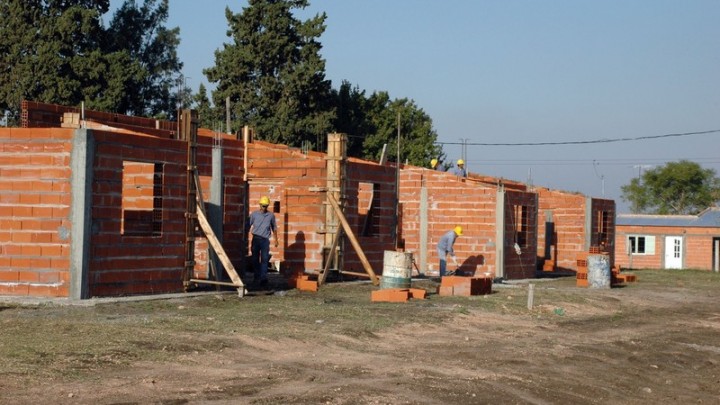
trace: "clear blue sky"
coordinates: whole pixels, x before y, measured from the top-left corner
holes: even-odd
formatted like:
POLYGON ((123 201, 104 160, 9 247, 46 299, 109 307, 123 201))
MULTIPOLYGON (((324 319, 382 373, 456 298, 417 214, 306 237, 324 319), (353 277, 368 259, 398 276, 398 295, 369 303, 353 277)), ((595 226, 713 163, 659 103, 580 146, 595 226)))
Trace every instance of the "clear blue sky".
MULTIPOLYGON (((325 11, 327 28, 321 39, 327 75, 336 89, 344 79, 368 92, 388 91, 391 98, 410 98, 432 118, 440 142, 468 143, 466 160, 470 171, 585 194, 616 199, 620 212, 627 212, 627 204, 620 199, 620 187, 647 168, 686 158, 720 173, 720 133, 598 144, 538 146, 478 146, 471 143, 511 143, 566 142, 642 137, 720 129, 720 0, 634 0, 630 1, 538 0, 310 0, 311 6, 298 14, 302 19, 325 11)), ((200 82, 208 83, 201 70, 214 64, 214 51, 229 41, 224 11, 226 6, 238 14, 247 1, 213 1, 171 0, 168 27, 181 27, 179 54, 190 86, 196 91, 200 82)), ((460 158, 462 148, 458 145, 443 146, 449 160, 460 158)), ((122 1, 112 0, 113 7, 122 1)))

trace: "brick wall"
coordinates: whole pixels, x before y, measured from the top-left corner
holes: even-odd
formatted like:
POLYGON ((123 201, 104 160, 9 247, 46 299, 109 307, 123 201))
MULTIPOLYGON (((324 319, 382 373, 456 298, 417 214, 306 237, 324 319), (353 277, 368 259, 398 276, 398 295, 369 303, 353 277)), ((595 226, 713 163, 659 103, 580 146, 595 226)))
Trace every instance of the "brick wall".
MULTIPOLYGON (((384 250, 390 250, 395 251, 396 231, 395 225, 397 220, 395 203, 396 193, 396 167, 378 165, 378 164, 357 159, 349 159, 346 172, 347 178, 346 188, 345 215, 357 238, 368 261, 376 274, 381 274, 384 266, 384 250), (362 231, 365 226, 367 206, 360 207, 367 203, 372 194, 374 199, 370 221, 364 235, 362 231)), ((346 270, 364 273, 364 269, 357 254, 346 237, 344 249, 344 266, 346 270)))
MULTIPOLYGON (((184 263, 186 159, 187 148, 184 142, 150 136, 141 136, 94 130, 91 134, 95 141, 90 217, 91 225, 87 271, 89 296, 103 296, 176 292, 183 290, 181 274, 184 263)), ((72 226, 69 217, 71 206, 71 157, 74 129, 29 128, 25 129, 0 129, 0 273, 0 294, 69 297, 71 236, 72 226)), ((233 263, 239 265, 244 263, 237 248, 245 243, 239 219, 244 211, 244 198, 241 143, 228 138, 224 143, 225 158, 224 183, 225 192, 224 245, 233 263)), ((210 194, 211 159, 212 137, 201 137, 198 141, 198 166, 207 200, 210 194)), ((196 277, 207 276, 207 243, 201 236, 196 243, 196 277)))
POLYGON ((641 226, 617 225, 615 240, 615 264, 623 268, 646 269, 663 269, 665 265, 665 236, 681 236, 683 241, 683 268, 705 270, 712 270, 713 261, 713 240, 720 237, 720 226, 716 228, 698 227, 641 226), (654 248, 652 254, 628 254, 628 239, 630 235, 637 236, 654 236, 654 248))
MULTIPOLYGON (((185 207, 186 155, 186 143, 179 141, 98 131, 93 131, 96 145, 92 192, 92 224, 91 251, 89 267, 89 296, 104 296, 174 292, 182 291, 182 270, 184 266, 185 207), (137 168, 141 162, 153 173, 155 163, 161 166, 161 189, 158 194, 161 199, 160 227, 155 234, 126 232, 122 228, 124 218, 123 187, 124 167, 137 168)), ((152 175, 146 171, 133 174, 131 169, 129 179, 152 175)))
POLYGON ((538 256, 543 259, 555 258, 557 270, 577 270, 577 255, 582 252, 587 251, 585 235, 586 199, 584 195, 543 188, 536 189, 539 197, 538 230, 538 256), (554 231, 554 239, 548 243, 546 237, 547 221, 551 218, 554 231), (546 258, 546 246, 550 246, 550 256, 546 258))
MULTIPOLYGON (((277 204, 275 215, 280 233, 280 245, 277 249, 271 244, 272 260, 281 260, 283 268, 291 270, 322 270, 326 210, 331 208, 326 202, 325 192, 317 191, 326 187, 326 154, 315 152, 303 153, 298 149, 256 141, 248 146, 249 204, 251 210, 257 209, 257 202, 261 196, 266 195, 271 199, 271 210, 277 204)), ((394 250, 394 229, 395 168, 351 158, 346 161, 345 180, 345 195, 340 201, 344 208, 344 214, 374 271, 380 275, 383 265, 384 250, 394 250), (376 187, 376 204, 373 210, 377 220, 378 234, 362 235, 360 231, 365 212, 359 209, 359 202, 367 202, 372 184, 376 187)), ((349 240, 346 236, 342 248, 344 270, 364 273, 364 268, 349 240)))
POLYGON ((69 165, 73 130, 59 129, 14 129, 0 128, 0 294, 62 297, 68 295, 69 283, 69 253, 71 224, 69 220, 70 194, 70 170, 69 165))
POLYGON ((471 272, 475 271, 496 273, 496 188, 468 182, 449 173, 417 168, 409 168, 401 172, 400 201, 402 205, 402 233, 406 251, 413 252, 416 263, 418 263, 421 250, 421 191, 424 186, 427 193, 427 269, 420 269, 421 272, 437 272, 439 259, 436 250, 436 245, 443 234, 458 225, 463 226, 463 235, 456 240, 454 247, 462 271, 471 272))
MULTIPOLYGON (((325 215, 325 194, 316 190, 326 186, 325 154, 315 152, 303 153, 298 149, 256 141, 248 145, 248 180, 249 212, 257 210, 259 198, 267 195, 271 201, 270 211, 274 211, 279 232, 279 248, 271 244, 272 261, 280 261, 287 271, 322 269, 322 248, 324 244, 324 236, 317 231, 324 229, 325 215)), ((249 246, 244 246, 245 251, 249 254, 249 246)))
MULTIPOLYGON (((92 251, 90 266, 90 296, 102 296, 178 292, 183 290, 182 275, 184 260, 187 146, 185 142, 174 140, 95 131, 96 146, 92 217, 94 233, 91 241, 92 251), (161 202, 160 223, 161 229, 155 234, 136 235, 123 232, 121 225, 123 214, 123 167, 127 162, 142 163, 147 171, 159 164, 162 178, 160 193, 161 202)), ((243 262, 238 246, 244 242, 237 213, 244 211, 244 196, 242 186, 242 171, 236 155, 242 156, 242 149, 237 141, 223 140, 225 155, 224 163, 225 213, 223 232, 223 246, 235 266, 241 266, 243 262)), ((207 202, 211 192, 209 180, 212 174, 212 138, 199 136, 196 160, 204 198, 207 202)), ((208 278, 207 243, 201 232, 197 232, 195 251, 196 266, 193 277, 208 278)), ((147 177, 151 174, 146 171, 140 175, 147 177)))
POLYGON ((110 125, 114 128, 119 128, 136 131, 140 131, 144 133, 166 138, 174 138, 177 131, 177 123, 173 121, 159 120, 148 118, 132 116, 89 110, 81 111, 79 107, 74 107, 23 100, 22 106, 21 127, 26 128, 38 128, 59 127, 63 122, 64 113, 84 114, 85 121, 99 122, 110 125))
POLYGON ((505 190, 505 235, 504 262, 506 279, 517 279, 534 278, 537 266, 537 258, 536 254, 537 248, 538 198, 535 193, 516 190, 505 190), (515 246, 516 242, 520 248, 519 255, 515 246))

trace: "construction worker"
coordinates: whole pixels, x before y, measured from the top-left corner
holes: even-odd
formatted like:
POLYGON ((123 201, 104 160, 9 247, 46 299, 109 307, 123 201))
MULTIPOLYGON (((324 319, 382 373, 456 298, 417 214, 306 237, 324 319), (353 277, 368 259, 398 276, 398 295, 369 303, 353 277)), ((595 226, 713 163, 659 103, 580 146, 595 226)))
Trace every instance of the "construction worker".
POLYGON ((271 233, 274 237, 275 247, 278 247, 278 239, 275 215, 267 210, 271 200, 266 196, 262 196, 259 201, 260 208, 252 213, 249 218, 247 227, 249 232, 252 233, 251 251, 254 274, 253 287, 266 287, 268 284, 268 268, 270 256, 270 241, 271 233))
POLYGON ((430 163, 431 169, 436 170, 440 170, 439 162, 438 159, 432 159, 430 163))
POLYGON ((464 160, 462 159, 458 159, 456 163, 457 165, 458 166, 449 169, 448 172, 449 172, 457 176, 464 177, 466 177, 466 171, 464 167, 464 160))
POLYGON ((457 238, 463 234, 463 230, 461 226, 457 225, 454 229, 443 234, 437 245, 437 251, 439 258, 439 272, 441 277, 448 275, 453 275, 456 271, 446 272, 447 263, 446 259, 449 254, 457 270, 458 264, 453 246, 457 238))

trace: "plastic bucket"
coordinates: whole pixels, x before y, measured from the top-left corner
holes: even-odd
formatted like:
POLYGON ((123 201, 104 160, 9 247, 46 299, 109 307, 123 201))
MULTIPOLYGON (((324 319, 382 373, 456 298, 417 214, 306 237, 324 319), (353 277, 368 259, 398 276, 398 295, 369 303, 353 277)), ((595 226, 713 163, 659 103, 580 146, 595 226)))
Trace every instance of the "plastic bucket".
POLYGON ((599 254, 589 254, 587 258, 587 267, 588 271, 587 275, 588 285, 589 288, 611 288, 611 272, 609 255, 599 254))
POLYGON ((407 252, 385 251, 384 254, 384 263, 380 286, 381 289, 396 288, 410 288, 411 284, 411 279, 413 258, 412 253, 407 252))

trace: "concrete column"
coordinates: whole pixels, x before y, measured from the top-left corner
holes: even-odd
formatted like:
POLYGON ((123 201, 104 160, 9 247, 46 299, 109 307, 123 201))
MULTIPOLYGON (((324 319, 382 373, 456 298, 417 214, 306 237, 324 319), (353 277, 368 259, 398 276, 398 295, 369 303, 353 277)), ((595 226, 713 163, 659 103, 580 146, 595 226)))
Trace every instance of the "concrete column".
POLYGON ((423 185, 420 191, 420 247, 419 269, 424 275, 427 271, 428 235, 428 196, 427 187, 423 185))
POLYGON ((74 134, 70 161, 71 171, 71 204, 69 216, 72 227, 70 234, 71 241, 70 248, 70 284, 69 293, 71 299, 89 299, 89 278, 90 244, 92 233, 92 194, 93 172, 95 149, 95 142, 92 130, 82 129, 77 129, 74 134))
POLYGON ((592 204, 592 197, 586 197, 585 208, 585 227, 584 225, 585 233, 585 243, 584 250, 589 251, 592 241, 592 231, 593 233, 592 224, 593 215, 592 204))
POLYGON ((499 186, 496 193, 496 242, 495 246, 496 252, 496 278, 505 278, 504 259, 505 235, 505 219, 506 215, 505 210, 505 192, 503 186, 499 186))
MULTIPOLYGON (((222 148, 218 145, 214 145, 212 151, 212 172, 208 212, 208 220, 213 231, 219 242, 223 244, 224 190, 224 153, 222 148)), ((212 249, 209 249, 209 258, 214 264, 216 270, 215 279, 219 282, 223 277, 223 267, 218 257, 212 249)))

